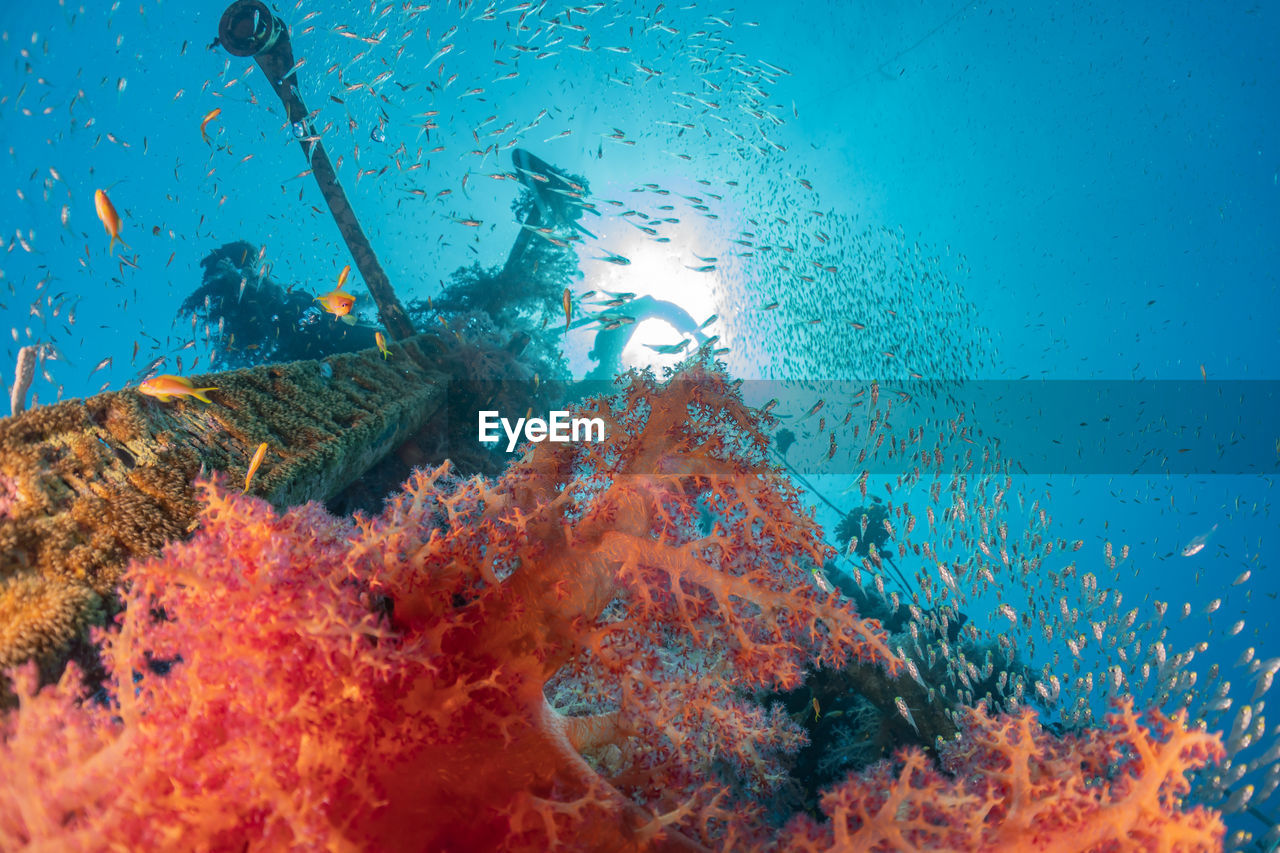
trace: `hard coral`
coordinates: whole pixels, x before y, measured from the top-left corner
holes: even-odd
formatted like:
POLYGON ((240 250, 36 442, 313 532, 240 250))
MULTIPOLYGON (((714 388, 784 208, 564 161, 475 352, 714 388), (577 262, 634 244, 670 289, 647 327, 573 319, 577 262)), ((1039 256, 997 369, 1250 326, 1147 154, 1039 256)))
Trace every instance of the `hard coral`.
POLYGON ((18 573, 9 577, 0 577, 0 648, 15 661, 38 660, 46 665, 49 657, 66 648, 78 634, 82 633, 86 615, 99 609, 101 598, 88 586, 59 579, 51 579, 28 573, 18 573))
POLYGON ((1189 792, 1188 773, 1225 756, 1218 736, 1187 728, 1184 711, 1170 718, 1154 711, 1145 726, 1127 701, 1108 717, 1109 727, 1056 737, 1045 731, 1029 708, 1015 715, 989 717, 981 707, 968 710, 960 736, 941 747, 941 773, 921 749, 902 749, 893 762, 884 762, 824 794, 821 806, 831 822, 820 825, 804 817, 794 822, 778 843, 787 850, 923 851, 928 850, 1002 851, 1008 850, 1121 853, 1125 851, 1206 851, 1222 849, 1224 826, 1218 814, 1202 806, 1184 809, 1183 798, 1189 792))
POLYGON ((447 468, 417 472, 379 517, 340 522, 311 504, 277 516, 265 503, 205 484, 201 532, 128 570, 129 604, 119 632, 102 639, 113 688, 112 707, 74 703, 70 679, 37 695, 30 680, 21 685, 22 710, 5 720, 0 758, 0 848, 29 843, 91 847, 221 849, 689 849, 763 839, 761 813, 736 794, 772 789, 781 777, 778 752, 798 746, 801 734, 785 717, 749 701, 755 689, 795 686, 807 665, 862 660, 897 669, 879 626, 805 582, 827 551, 792 489, 765 460, 766 437, 725 376, 696 362, 664 384, 636 375, 618 398, 586 404, 608 427, 603 443, 535 445, 497 481, 457 481, 447 468))

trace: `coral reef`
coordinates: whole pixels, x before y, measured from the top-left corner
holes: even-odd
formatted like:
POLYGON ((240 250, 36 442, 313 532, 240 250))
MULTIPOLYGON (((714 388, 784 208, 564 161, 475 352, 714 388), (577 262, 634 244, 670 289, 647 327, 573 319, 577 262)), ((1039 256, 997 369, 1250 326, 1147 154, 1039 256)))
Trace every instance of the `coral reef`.
MULTIPOLYGON (((295 290, 293 285, 283 287, 269 276, 269 265, 262 263, 259 250, 246 241, 234 241, 217 248, 201 259, 202 283, 185 298, 178 311, 182 321, 189 317, 205 324, 205 334, 216 342, 215 359, 223 369, 264 363, 323 358, 336 353, 353 352, 374 347, 375 326, 366 324, 347 325, 324 313, 313 297, 330 289, 333 283, 308 283, 295 290)), ((366 297, 357 301, 356 315, 376 308, 366 297)))
POLYGON ((87 639, 87 625, 101 622, 102 599, 89 585, 26 573, 21 573, 0 583, 0 648, 9 662, 35 660, 45 668, 46 676, 57 669, 56 662, 50 659, 50 652, 67 650, 75 639, 87 639))
POLYGON ((766 440, 724 376, 693 366, 662 391, 650 377, 636 377, 618 399, 587 407, 609 423, 607 442, 591 445, 536 445, 497 482, 455 480, 445 468, 418 472, 379 518, 337 521, 312 504, 278 516, 263 502, 205 486, 201 533, 130 569, 130 595, 121 630, 104 641, 114 706, 72 706, 69 683, 33 696, 31 684, 21 685, 23 710, 9 719, 0 762, 0 846, 93 837, 105 846, 209 846, 466 849, 573 847, 614 850, 723 843, 759 823, 748 802, 730 803, 716 772, 731 772, 750 790, 768 790, 783 777, 776 753, 799 746, 799 730, 745 698, 752 689, 796 685, 809 662, 874 661, 895 668, 878 626, 803 581, 826 549, 787 483, 762 461, 766 440), (693 530, 698 500, 713 500, 719 519, 705 536, 693 530), (543 688, 555 677, 557 697, 584 713, 569 717, 548 703, 543 688), (123 764, 132 769, 108 786, 96 775, 123 764), (593 770, 578 751, 595 751, 607 774, 593 770), (173 662, 164 676, 154 674, 155 661, 173 662))
POLYGON ((839 723, 826 749, 817 759, 817 771, 824 776, 838 779, 843 777, 851 769, 860 769, 880 758, 879 739, 883 718, 874 705, 864 698, 855 696, 848 701, 849 707, 826 711, 825 718, 829 720, 838 719, 839 723))
POLYGON ((1180 809, 1186 772, 1218 754, 1216 739, 1160 717, 1148 728, 1123 708, 1110 731, 1053 738, 1029 714, 993 719, 976 710, 943 752, 943 769, 915 749, 845 782, 824 798, 828 826, 800 816, 785 830, 761 807, 785 782, 785 756, 803 744, 803 734, 782 711, 751 700, 764 691, 795 688, 809 666, 873 665, 894 676, 901 668, 878 624, 806 580, 830 553, 788 482, 766 460, 767 438, 730 381, 702 362, 692 362, 666 383, 635 374, 614 398, 589 400, 581 412, 607 422, 607 440, 596 444, 535 444, 497 480, 459 479, 446 466, 417 472, 376 518, 335 519, 313 503, 279 514, 263 501, 204 482, 200 533, 128 569, 128 608, 117 631, 101 635, 109 697, 80 701, 73 674, 40 692, 29 669, 16 686, 22 707, 0 727, 0 847, 255 849, 608 850, 742 848, 913 849, 911 845, 1027 849, 1023 842, 1080 838, 1119 850, 1178 837, 1190 846, 1222 834, 1210 812, 1180 809))
POLYGON ((110 598, 123 567, 133 557, 156 552, 166 541, 182 534, 197 512, 189 480, 200 466, 178 448, 163 448, 152 440, 135 391, 39 407, 0 422, 0 625, 0 669, 35 657, 45 672, 58 672, 58 662, 97 613, 97 602, 110 598))
POLYGON ((432 329, 442 325, 461 340, 485 344, 488 349, 514 348, 513 341, 521 341, 516 352, 528 377, 538 373, 543 380, 568 380, 569 372, 561 350, 563 332, 562 291, 580 277, 575 254, 537 244, 521 256, 530 263, 517 263, 507 270, 475 264, 455 270, 439 295, 429 300, 414 300, 408 303, 407 312, 419 328, 432 329))
POLYGON ((967 711, 960 735, 941 747, 941 771, 918 747, 905 748, 895 757, 825 793, 821 804, 830 821, 822 825, 806 817, 797 818, 777 841, 787 851, 922 851, 935 850, 998 851, 1015 850, 1078 851, 1221 850, 1225 828, 1217 813, 1203 806, 1184 808, 1183 798, 1190 792, 1189 773, 1225 755, 1219 737, 1187 727, 1183 711, 1171 718, 1154 711, 1144 725, 1127 699, 1108 719, 1108 727, 1055 737, 1041 728, 1035 712, 1027 708, 1015 715, 988 716, 981 705, 967 711))
POLYGON ((52 675, 95 612, 98 599, 109 601, 128 560, 157 553, 163 545, 192 531, 198 508, 191 482, 202 468, 234 472, 242 477, 254 447, 265 440, 271 448, 270 459, 254 482, 254 491, 281 506, 332 497, 437 412, 446 394, 440 376, 418 368, 416 338, 396 345, 396 358, 384 361, 376 350, 335 356, 325 362, 300 362, 216 374, 215 403, 164 404, 127 390, 39 407, 0 423, 0 669, 37 657, 44 672, 52 675))

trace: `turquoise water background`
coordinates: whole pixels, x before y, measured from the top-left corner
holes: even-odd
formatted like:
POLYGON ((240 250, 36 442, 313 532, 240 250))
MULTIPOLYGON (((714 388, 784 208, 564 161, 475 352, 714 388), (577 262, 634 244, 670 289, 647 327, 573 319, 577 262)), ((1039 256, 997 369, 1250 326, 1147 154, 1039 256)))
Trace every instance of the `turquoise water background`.
MULTIPOLYGON (((742 294, 782 294, 784 322, 803 323, 825 300, 832 279, 785 277, 755 256, 707 276, 689 272, 696 256, 730 257, 741 233, 776 215, 802 236, 838 220, 846 229, 892 229, 902 246, 921 245, 971 307, 978 325, 947 314, 956 297, 922 298, 917 362, 933 373, 980 379, 1251 381, 1263 396, 1280 377, 1280 62, 1280 11, 1259 3, 865 3, 605 4, 588 16, 550 4, 449 5, 303 2, 278 7, 292 28, 300 95, 330 129, 324 140, 364 228, 402 299, 432 295, 458 265, 501 263, 518 230, 509 208, 517 185, 488 177, 509 169, 509 148, 473 155, 488 145, 519 144, 565 170, 588 177, 594 197, 627 200, 648 182, 684 195, 717 192, 714 221, 686 211, 655 247, 612 210, 586 222, 600 237, 581 246, 583 289, 633 290, 680 302, 698 319, 717 313, 731 371, 746 378, 876 379, 875 363, 855 376, 833 375, 821 352, 792 353, 803 338, 753 335, 759 315, 742 294), (603 248, 633 258, 625 269, 592 260, 603 248), (981 354, 966 358, 954 341, 972 341, 981 354), (744 81, 768 91, 756 107, 744 81), (554 16, 585 29, 545 25, 554 16)), ((223 7, 215 2, 123 2, 7 4, 0 14, 0 236, 8 250, 0 262, 0 371, 8 388, 18 347, 39 342, 59 348, 32 387, 42 403, 125 387, 158 355, 210 362, 209 343, 175 310, 200 278, 199 259, 222 243, 242 238, 262 248, 273 277, 321 294, 350 259, 317 191, 278 101, 257 68, 210 45, 223 7), (128 249, 111 254, 93 207, 94 189, 105 188, 122 215, 128 249), (201 117, 217 107, 210 146, 200 140, 201 117)), ((1248 645, 1265 658, 1279 653, 1276 519, 1271 511, 1280 444, 1256 470, 1146 477, 1089 468, 1021 478, 1015 492, 1048 494, 1057 536, 1083 540, 1080 565, 1102 576, 1104 542, 1132 547, 1115 583, 1135 605, 1146 595, 1192 607, 1195 617, 1170 621, 1170 647, 1209 643, 1199 662, 1230 666, 1248 645), (1217 525, 1208 548, 1183 558, 1183 545, 1217 525), (1221 610, 1207 621, 1198 611, 1221 596, 1221 610), (1239 617, 1248 625, 1237 637, 1222 634, 1239 617)), ((808 472, 806 493, 829 530, 851 503, 853 472, 808 472)), ((565 343, 577 376, 589 368, 585 330, 565 343)), ((1233 818, 1233 827, 1265 830, 1256 815, 1233 818)), ((849 317, 863 319, 876 302, 870 291, 849 317)), ((839 275, 856 275, 860 258, 844 255, 839 275)), ((668 364, 633 348, 629 363, 668 364)), ((1280 441, 1280 409, 1269 437, 1280 441)), ((1275 822, 1273 802, 1256 808, 1275 822)))

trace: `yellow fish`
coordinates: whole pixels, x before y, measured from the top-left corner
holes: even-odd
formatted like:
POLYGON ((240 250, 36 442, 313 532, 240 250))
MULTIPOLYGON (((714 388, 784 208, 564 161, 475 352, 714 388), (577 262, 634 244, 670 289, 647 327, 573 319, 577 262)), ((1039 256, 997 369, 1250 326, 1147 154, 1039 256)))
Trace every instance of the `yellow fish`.
POLYGON ((157 398, 162 402, 168 402, 177 397, 193 397, 207 403, 213 402, 203 394, 208 391, 217 390, 216 386, 200 388, 196 388, 190 380, 184 377, 165 374, 161 374, 144 381, 138 387, 139 393, 157 398))
POLYGON ((380 331, 375 332, 375 341, 379 350, 384 355, 384 360, 389 357, 390 353, 389 349, 388 349, 385 337, 381 330, 380 331))
POLYGON ((215 108, 206 114, 201 122, 200 129, 203 141, 210 145, 211 143, 206 130, 208 124, 219 116, 221 112, 221 108, 215 108))
POLYGON ((345 265, 342 270, 341 270, 337 280, 337 289, 341 289, 345 283, 349 275, 351 269, 350 265, 345 265))
POLYGON ((265 457, 268 447, 267 443, 263 442, 258 447, 249 465, 246 476, 244 490, 243 494, 248 492, 253 477, 265 457))
POLYGON ((566 333, 569 329, 572 317, 572 302, 570 289, 566 287, 563 292, 562 299, 562 304, 566 319, 566 333))
POLYGON ((122 245, 129 246, 120 236, 121 220, 115 208, 103 190, 97 189, 94 196, 96 212, 104 227, 111 238, 109 253, 113 251, 115 241, 119 239, 122 245))
POLYGON ((340 287, 322 296, 316 297, 316 301, 320 302, 326 312, 330 313, 347 324, 355 324, 357 319, 349 314, 355 302, 355 296, 343 291, 340 287))

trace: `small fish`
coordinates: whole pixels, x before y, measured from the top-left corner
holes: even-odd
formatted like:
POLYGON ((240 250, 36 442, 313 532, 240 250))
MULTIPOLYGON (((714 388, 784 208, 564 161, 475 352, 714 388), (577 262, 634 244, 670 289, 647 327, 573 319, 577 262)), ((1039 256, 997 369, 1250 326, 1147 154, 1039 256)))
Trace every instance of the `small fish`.
POLYGON ((605 262, 621 266, 625 266, 630 265, 631 261, 624 256, 612 253, 607 253, 602 257, 596 257, 594 260, 605 262))
POLYGON ((314 299, 320 302, 325 311, 332 314, 342 321, 353 326, 357 320, 350 313, 355 301, 355 297, 339 288, 314 299))
POLYGON ((93 374, 106 367, 109 367, 112 363, 113 358, 109 356, 100 361, 90 373, 88 377, 93 377, 93 374))
POLYGON ((263 442, 258 447, 250 463, 247 471, 243 493, 247 493, 249 489, 253 477, 265 457, 268 447, 267 443, 263 442))
POLYGON ((207 125, 218 117, 221 113, 221 108, 215 108, 206 114, 201 122, 200 129, 203 141, 208 145, 212 145, 207 133, 207 125))
POLYGON ((115 208, 103 190, 97 189, 95 193, 95 207, 97 214, 105 229, 111 237, 109 248, 109 254, 113 252, 114 242, 118 239, 126 248, 128 244, 120 237, 121 221, 115 208))
POLYGON ((716 270, 715 263, 702 266, 694 267, 686 265, 686 268, 696 272, 702 273, 711 272, 716 270))
POLYGON ((657 345, 645 344, 645 346, 660 354, 667 355, 677 354, 685 350, 690 343, 690 339, 686 339, 677 344, 665 345, 657 345))
POLYGON ((169 402, 176 397, 193 397, 207 403, 214 402, 205 396, 205 392, 217 390, 217 386, 200 388, 196 388, 188 378, 165 374, 161 374, 144 381, 138 387, 139 393, 157 398, 162 402, 169 402))
POLYGON ((375 331, 375 341, 379 351, 383 354, 384 360, 390 356, 390 352, 387 346, 386 339, 382 331, 375 331))
POLYGON ((700 330, 704 330, 714 323, 718 318, 718 314, 714 314, 698 326, 700 330))
POLYGON ((563 292, 562 297, 562 304, 566 319, 566 334, 569 329, 572 318, 572 301, 570 289, 566 287, 563 292))
POLYGON ((454 49, 454 43, 450 43, 443 46, 433 55, 431 59, 426 62, 424 66, 429 66, 437 60, 450 52, 454 49))
POLYGON ((337 283, 337 289, 341 289, 344 285, 350 273, 350 265, 345 265, 338 276, 337 283))
POLYGON ((894 702, 896 708, 900 714, 911 726, 919 735, 919 729, 913 718, 909 708, 901 697, 895 697, 894 702))
POLYGON ((1181 551, 1181 555, 1185 557, 1189 557, 1199 553, 1205 548, 1211 535, 1217 530, 1218 524, 1215 523, 1209 531, 1193 538, 1181 551))
POLYGON ((819 702, 817 697, 813 697, 811 701, 814 714, 814 722, 818 721, 821 715, 819 702))

